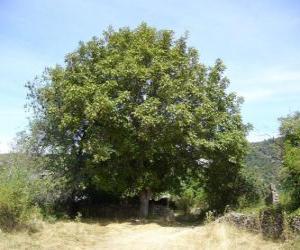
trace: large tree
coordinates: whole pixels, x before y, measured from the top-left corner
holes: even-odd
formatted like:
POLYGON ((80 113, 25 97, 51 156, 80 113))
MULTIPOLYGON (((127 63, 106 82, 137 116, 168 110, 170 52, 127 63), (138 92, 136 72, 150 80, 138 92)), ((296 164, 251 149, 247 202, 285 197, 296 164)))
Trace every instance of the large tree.
POLYGON ((38 152, 50 155, 52 171, 63 173, 67 178, 74 197, 79 189, 91 186, 125 195, 139 194, 141 202, 141 216, 148 215, 148 205, 152 193, 170 190, 178 185, 187 173, 200 173, 206 183, 205 188, 212 195, 211 204, 219 208, 236 200, 234 191, 245 152, 246 144, 246 127, 242 122, 239 109, 240 99, 234 94, 227 91, 229 81, 223 74, 225 67, 219 59, 209 68, 200 63, 197 50, 186 45, 186 37, 174 38, 174 33, 169 30, 159 30, 142 24, 135 29, 123 28, 115 31, 110 27, 101 38, 95 38, 85 43, 81 42, 78 49, 65 57, 65 66, 57 66, 47 70, 43 76, 28 84, 32 106, 35 114, 31 124, 35 135, 38 152))

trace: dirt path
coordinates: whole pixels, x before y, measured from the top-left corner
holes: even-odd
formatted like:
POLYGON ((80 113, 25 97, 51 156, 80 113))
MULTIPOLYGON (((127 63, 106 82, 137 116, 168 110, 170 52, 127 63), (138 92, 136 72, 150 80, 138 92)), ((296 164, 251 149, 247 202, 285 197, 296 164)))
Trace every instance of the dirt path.
POLYGON ((281 249, 281 245, 265 241, 259 237, 245 232, 241 232, 224 224, 218 224, 220 223, 206 226, 190 227, 163 227, 156 224, 153 224, 130 226, 123 223, 122 227, 114 225, 109 226, 109 230, 111 233, 107 234, 103 242, 99 242, 93 249, 122 249, 126 250, 139 249, 146 249, 165 250, 169 249, 180 250, 192 250, 196 249, 211 250, 254 249, 268 249, 272 250, 281 249))
POLYGON ((133 225, 129 222, 123 223, 89 223, 67 222, 59 222, 52 224, 44 224, 43 228, 38 232, 30 235, 26 233, 8 234, 0 233, 0 250, 13 249, 61 249, 66 250, 71 249, 118 250, 149 250, 147 249, 164 250, 223 250, 260 250, 269 250, 283 249, 283 245, 263 240, 260 236, 237 230, 225 224, 217 223, 204 226, 191 227, 171 226, 161 226, 155 223, 151 223, 138 225, 133 225))

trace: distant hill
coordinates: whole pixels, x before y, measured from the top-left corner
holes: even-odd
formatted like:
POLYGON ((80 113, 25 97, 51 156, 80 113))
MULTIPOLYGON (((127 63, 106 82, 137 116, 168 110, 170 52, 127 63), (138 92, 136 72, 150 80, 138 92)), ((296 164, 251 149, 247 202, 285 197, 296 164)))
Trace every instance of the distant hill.
POLYGON ((282 147, 281 149, 282 142, 281 138, 271 139, 265 140, 261 142, 251 143, 250 150, 246 158, 246 166, 248 171, 253 173, 259 178, 267 184, 274 183, 277 187, 279 183, 279 174, 281 169, 282 153, 282 147))
POLYGON ((11 154, 7 153, 9 154, 0 154, 0 166, 7 165, 5 164, 9 162, 11 158, 11 154))
MULTIPOLYGON (((279 174, 281 167, 281 141, 280 137, 275 139, 265 140, 261 142, 251 143, 249 152, 246 158, 246 167, 248 171, 258 178, 262 180, 265 184, 273 183, 278 186, 279 182, 279 174)), ((12 158, 12 154, 0 154, 0 166, 6 165, 12 158)))

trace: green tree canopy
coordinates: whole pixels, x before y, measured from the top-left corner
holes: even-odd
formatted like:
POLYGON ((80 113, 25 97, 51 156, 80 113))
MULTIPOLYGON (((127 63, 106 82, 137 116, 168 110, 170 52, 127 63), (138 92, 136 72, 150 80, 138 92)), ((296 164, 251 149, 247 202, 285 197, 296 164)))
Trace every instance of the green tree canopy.
POLYGON ((300 112, 296 112, 295 114, 280 119, 281 123, 280 132, 284 139, 284 150, 283 163, 284 167, 283 178, 284 179, 283 184, 285 190, 289 193, 291 197, 291 201, 292 209, 300 208, 300 112))
POLYGON ((78 49, 65 57, 65 65, 48 69, 43 76, 28 84, 30 91, 31 106, 35 113, 31 126, 36 139, 37 151, 51 156, 50 165, 53 171, 63 174, 69 178, 70 187, 75 193, 80 189, 90 186, 112 191, 121 195, 130 195, 139 194, 147 200, 152 192, 159 192, 176 188, 187 173, 201 173, 206 190, 212 194, 211 204, 218 208, 235 201, 235 192, 233 192, 246 150, 246 127, 242 122, 239 109, 240 99, 233 93, 227 92, 228 80, 223 74, 225 67, 219 58, 212 67, 207 67, 200 63, 197 50, 186 45, 187 37, 175 38, 172 30, 158 30, 142 23, 137 29, 122 28, 117 31, 110 28, 99 38, 95 38, 85 43, 81 42, 78 49))

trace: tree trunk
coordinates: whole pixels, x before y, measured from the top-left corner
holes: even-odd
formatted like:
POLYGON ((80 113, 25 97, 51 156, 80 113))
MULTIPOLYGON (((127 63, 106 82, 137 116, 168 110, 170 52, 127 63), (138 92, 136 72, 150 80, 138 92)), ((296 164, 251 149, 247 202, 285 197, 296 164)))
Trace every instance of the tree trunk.
POLYGON ((148 216, 149 212, 149 201, 151 198, 152 194, 150 188, 144 188, 140 193, 140 217, 145 218, 148 216))

